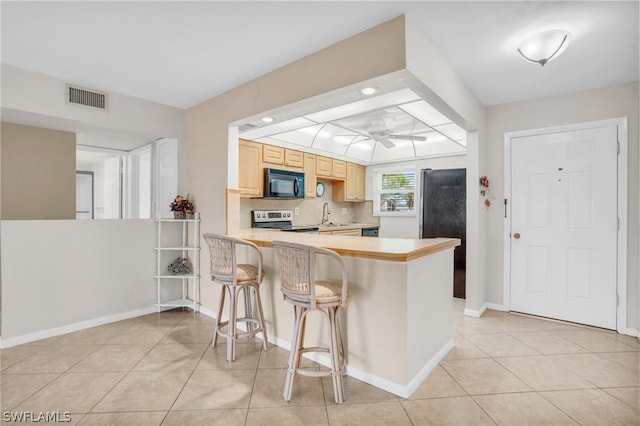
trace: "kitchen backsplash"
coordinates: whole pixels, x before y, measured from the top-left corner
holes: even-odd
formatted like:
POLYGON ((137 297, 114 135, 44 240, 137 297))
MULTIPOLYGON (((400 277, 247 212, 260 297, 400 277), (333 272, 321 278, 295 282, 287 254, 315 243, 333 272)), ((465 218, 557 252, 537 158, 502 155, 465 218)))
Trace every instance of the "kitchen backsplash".
POLYGON ((261 199, 241 198, 240 205, 240 224, 241 228, 247 228, 251 227, 251 211, 256 210, 290 210, 294 211, 297 206, 300 215, 294 216, 293 221, 294 226, 320 224, 322 219, 322 212, 324 203, 328 202, 331 213, 328 220, 333 223, 351 223, 354 218, 357 223, 368 223, 379 224, 379 218, 373 216, 373 205, 372 201, 367 201, 358 203, 346 202, 336 202, 332 201, 332 186, 330 182, 324 181, 326 190, 324 196, 317 198, 307 198, 303 200, 269 200, 261 199), (346 214, 343 214, 343 209, 346 209, 346 214))

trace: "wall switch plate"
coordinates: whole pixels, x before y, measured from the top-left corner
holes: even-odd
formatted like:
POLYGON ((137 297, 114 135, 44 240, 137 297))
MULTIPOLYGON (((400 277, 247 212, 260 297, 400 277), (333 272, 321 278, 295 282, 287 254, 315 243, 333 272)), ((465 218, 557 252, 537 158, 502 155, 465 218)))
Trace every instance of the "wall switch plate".
POLYGON ((342 208, 342 214, 344 215, 348 214, 348 208, 344 207, 346 208, 342 208))
POLYGON ((300 211, 298 207, 295 207, 294 210, 294 215, 297 216, 300 214, 300 211))

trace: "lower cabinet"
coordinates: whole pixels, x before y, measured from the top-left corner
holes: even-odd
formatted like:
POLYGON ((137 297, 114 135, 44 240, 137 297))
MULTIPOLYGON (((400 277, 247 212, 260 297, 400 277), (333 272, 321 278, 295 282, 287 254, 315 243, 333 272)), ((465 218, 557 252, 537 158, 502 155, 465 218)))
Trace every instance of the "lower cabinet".
POLYGON ((361 229, 347 229, 345 230, 322 230, 321 229, 320 234, 327 235, 334 235, 355 236, 361 236, 361 229))
POLYGON ((361 230, 359 229, 350 229, 348 230, 340 230, 332 231, 331 235, 336 235, 355 236, 361 236, 361 230))

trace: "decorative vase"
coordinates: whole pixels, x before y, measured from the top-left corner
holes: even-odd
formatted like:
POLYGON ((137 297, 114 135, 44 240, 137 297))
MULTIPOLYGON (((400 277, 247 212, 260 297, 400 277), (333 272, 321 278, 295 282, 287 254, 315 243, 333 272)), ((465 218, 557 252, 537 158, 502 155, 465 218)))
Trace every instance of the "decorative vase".
POLYGON ((173 211, 174 219, 186 219, 186 213, 183 209, 182 211, 173 211))

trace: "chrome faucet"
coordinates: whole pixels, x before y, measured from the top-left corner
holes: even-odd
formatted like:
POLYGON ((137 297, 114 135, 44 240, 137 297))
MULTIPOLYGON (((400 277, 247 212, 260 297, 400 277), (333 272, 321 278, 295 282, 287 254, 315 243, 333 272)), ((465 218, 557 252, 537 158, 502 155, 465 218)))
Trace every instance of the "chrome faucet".
POLYGON ((329 222, 329 214, 331 214, 328 203, 326 201, 323 206, 322 219, 321 224, 323 225, 329 222))

